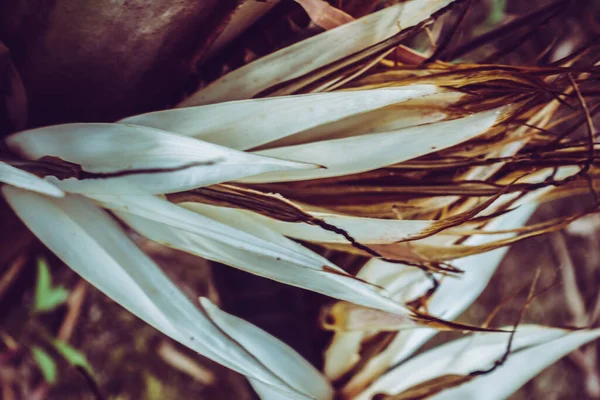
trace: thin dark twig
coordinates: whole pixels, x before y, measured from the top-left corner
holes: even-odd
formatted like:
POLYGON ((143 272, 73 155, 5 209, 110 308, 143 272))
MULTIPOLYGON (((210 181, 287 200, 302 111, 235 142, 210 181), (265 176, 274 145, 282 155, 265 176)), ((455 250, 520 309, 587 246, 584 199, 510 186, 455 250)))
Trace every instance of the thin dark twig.
POLYGON ((441 55, 448 47, 452 40, 455 36, 459 28, 464 20, 468 10, 471 4, 472 0, 467 0, 462 6, 460 13, 457 19, 447 34, 443 35, 442 42, 439 44, 434 52, 424 63, 429 63, 434 61, 438 59, 445 60, 441 55))
POLYGON ((585 326, 589 323, 584 299, 578 286, 575 273, 575 269, 565 238, 561 232, 555 232, 550 237, 558 262, 562 278, 563 288, 565 303, 573 318, 573 322, 575 326, 585 326))
POLYGON ((571 74, 572 73, 568 73, 567 75, 577 95, 577 97, 583 109, 585 115, 587 126, 588 140, 589 150, 589 154, 590 160, 594 155, 594 142, 595 128, 593 122, 592 116, 585 100, 578 85, 571 74))
MULTIPOLYGON (((563 133, 555 138, 553 141, 543 148, 544 150, 549 149, 557 148, 561 146, 561 141, 570 135, 588 121, 586 116, 585 116, 575 123, 570 127, 563 133)), ((593 117, 599 113, 600 113, 600 104, 590 111, 590 115, 593 117)))
POLYGON ((566 4, 562 7, 558 7, 545 17, 538 23, 534 25, 524 34, 518 37, 514 40, 507 46, 488 57, 482 62, 487 63, 492 63, 497 60, 521 47, 523 45, 534 35, 538 32, 540 26, 542 26, 546 24, 552 19, 558 15, 566 8, 566 4))
POLYGON ((512 351, 512 347, 514 340, 515 335, 518 327, 521 323, 523 317, 530 303, 535 296, 535 290, 538 281, 541 274, 541 267, 537 267, 527 298, 523 305, 519 314, 515 322, 514 327, 511 333, 508 341, 506 350, 502 357, 494 363, 494 365, 489 369, 485 370, 475 371, 469 374, 469 376, 475 376, 484 375, 492 372, 505 363, 512 351))
POLYGON ((599 198, 589 177, 588 172, 594 160, 595 152, 594 143, 595 129, 591 113, 578 85, 572 75, 569 73, 567 75, 577 95, 577 96, 585 115, 587 125, 588 153, 588 159, 581 171, 578 174, 587 178, 591 193, 597 205, 599 202, 599 198))

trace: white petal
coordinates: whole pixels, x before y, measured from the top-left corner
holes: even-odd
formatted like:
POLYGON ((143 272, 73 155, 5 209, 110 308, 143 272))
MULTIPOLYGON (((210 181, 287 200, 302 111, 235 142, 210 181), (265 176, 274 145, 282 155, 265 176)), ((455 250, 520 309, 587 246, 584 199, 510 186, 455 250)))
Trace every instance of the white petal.
POLYGON ((376 44, 407 28, 411 27, 421 22, 437 11, 450 4, 453 0, 413 0, 389 7, 381 11, 323 33, 283 49, 236 70, 224 76, 184 101, 181 106, 189 106, 207 104, 249 98, 272 86, 304 75, 324 66, 376 44))
POLYGON ((9 147, 27 158, 36 159, 47 155, 59 157, 67 161, 81 165, 84 171, 99 174, 114 174, 107 177, 79 180, 74 178, 53 182, 66 191, 88 194, 93 193, 165 193, 185 190, 270 171, 289 169, 317 168, 317 166, 267 158, 236 151, 188 137, 156 129, 134 125, 93 123, 89 124, 71 124, 52 126, 21 132, 8 137, 6 141, 9 147))
MULTIPOLYGON (((292 388, 256 359, 241 345, 227 336, 208 318, 193 305, 189 300, 139 248, 129 239, 116 222, 105 213, 83 198, 71 195, 61 199, 54 199, 10 187, 3 187, 2 192, 17 214, 42 242, 81 276, 131 312, 169 336, 196 351, 232 369, 261 381, 295 398, 302 399, 306 398, 292 388)), ((266 344, 268 335, 263 333, 262 340, 266 344)))
POLYGON ((289 96, 239 101, 203 106, 176 109, 156 112, 129 117, 119 122, 147 126, 196 137, 205 141, 238 150, 247 150, 315 127, 342 119, 349 116, 362 113, 411 99, 436 93, 436 87, 431 85, 416 85, 397 88, 289 96))
POLYGON ((243 179, 244 182, 257 183, 305 180, 339 176, 363 172, 405 161, 453 146, 480 135, 493 126, 500 111, 493 110, 459 119, 406 128, 391 132, 373 134, 258 151, 254 154, 312 163, 323 165, 326 169, 306 171, 291 171, 271 172, 243 179))
POLYGON ((4 162, 0 162, 0 182, 6 183, 16 187, 33 191, 55 197, 60 197, 64 196, 64 192, 52 184, 37 176, 28 172, 12 166, 4 162))
POLYGON ((234 340, 239 343, 250 353, 291 387, 315 399, 331 399, 334 391, 324 377, 307 361, 286 344, 280 341, 253 325, 235 316, 225 313, 205 298, 200 298, 201 303, 208 315, 215 324, 234 340))
MULTIPOLYGON (((600 336, 600 330, 567 331, 560 329, 531 325, 524 325, 519 328, 514 340, 511 354, 505 364, 489 374, 478 377, 470 382, 432 397, 438 399, 460 399, 497 400, 504 399, 546 367, 587 342, 600 336)), ((509 334, 497 333, 482 333, 472 337, 466 337, 434 348, 395 368, 379 379, 366 391, 357 396, 357 400, 367 400, 377 393, 397 394, 415 385, 437 377, 449 374, 465 375, 475 371, 489 369, 505 352, 509 334)))
MULTIPOLYGON (((385 297, 376 291, 373 287, 347 275, 340 269, 325 259, 294 243, 289 245, 289 251, 299 252, 299 247, 304 250, 305 255, 297 260, 287 261, 282 258, 267 255, 263 252, 252 252, 192 232, 186 229, 180 229, 168 221, 156 222, 150 214, 142 217, 126 212, 118 211, 117 215, 138 232, 152 240, 202 257, 238 268, 257 275, 347 301, 400 314, 407 314, 408 310, 404 306, 385 297), (308 257, 316 261, 305 262, 300 261, 308 257)), ((267 228, 258 226, 254 221, 244 221, 239 218, 236 227, 241 229, 242 225, 251 226, 251 232, 256 232, 256 239, 269 237, 272 243, 282 246, 290 241, 267 228)))

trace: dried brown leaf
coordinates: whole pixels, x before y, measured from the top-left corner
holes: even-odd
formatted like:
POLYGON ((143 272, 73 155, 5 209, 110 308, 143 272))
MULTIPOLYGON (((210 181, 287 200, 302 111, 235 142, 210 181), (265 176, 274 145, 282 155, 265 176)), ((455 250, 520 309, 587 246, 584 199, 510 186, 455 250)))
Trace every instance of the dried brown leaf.
POLYGON ((323 0, 294 0, 301 5, 315 24, 327 30, 332 29, 354 20, 353 17, 341 10, 329 4, 323 0))

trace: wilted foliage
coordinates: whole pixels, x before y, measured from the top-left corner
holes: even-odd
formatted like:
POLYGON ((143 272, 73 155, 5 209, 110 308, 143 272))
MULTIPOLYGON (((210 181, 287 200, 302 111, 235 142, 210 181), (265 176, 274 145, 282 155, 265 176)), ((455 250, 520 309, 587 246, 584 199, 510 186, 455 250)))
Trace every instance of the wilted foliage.
MULTIPOLYGON (((483 8, 476 1, 418 0, 340 4, 298 0, 294 7, 274 1, 213 6, 218 21, 195 47, 180 42, 159 63, 132 62, 130 73, 145 79, 124 82, 123 99, 137 89, 148 94, 148 102, 128 103, 125 110, 104 110, 109 98, 101 98, 68 117, 61 105, 51 117, 38 111, 41 86, 29 77, 31 60, 21 53, 21 64, 8 62, 7 120, 17 132, 5 137, 0 154, 0 188, 6 203, 43 244, 84 279, 145 322, 186 347, 245 376, 262 399, 343 399, 506 398, 547 366, 600 336, 579 295, 573 272, 563 270, 571 312, 578 317, 574 328, 521 324, 528 306, 553 286, 540 287, 541 266, 534 269, 534 279, 521 282, 527 296, 511 327, 493 325, 494 316, 511 300, 501 300, 484 325, 453 321, 484 291, 510 244, 558 231, 598 211, 595 115, 600 111, 596 88, 600 76, 597 38, 586 37, 576 46, 555 38, 530 60, 523 58, 532 38, 574 4, 568 0, 551 1, 508 20, 504 2, 488 2, 487 20, 479 25, 469 19, 483 8), (150 257, 153 242, 172 248, 269 279, 328 296, 335 301, 319 300, 308 320, 332 336, 324 348, 323 374, 281 339, 218 307, 220 300, 185 290, 150 257), (588 195, 591 203, 579 211, 526 225, 539 204, 580 194, 588 195), (248 32, 276 18, 287 22, 269 24, 264 35, 289 34, 292 44, 254 52, 248 32), (438 330, 471 334, 410 358, 438 330), (18 64, 22 69, 34 116, 30 126, 56 121, 69 123, 22 130, 27 115, 18 64), (171 60, 186 60, 186 74, 151 85, 160 70, 175 76, 182 65, 171 60), (191 87, 190 80, 201 83, 174 108, 156 111, 191 87), (244 52, 243 60, 231 61, 236 47, 244 52), (82 122, 78 120, 110 120, 126 116, 115 122, 82 122), (198 65, 207 71, 191 80, 198 65), (154 94, 165 89, 165 99, 154 94)), ((79 369, 98 397, 102 396, 86 359, 65 343, 70 334, 56 342, 46 333, 45 344, 79 369), (77 363, 69 361, 67 353, 79 356, 77 363)), ((69 298, 68 291, 51 288, 48 268, 41 267, 35 310, 51 310, 69 298)), ((172 365, 210 385, 213 376, 164 345, 160 354, 172 365)), ((44 394, 56 380, 54 358, 33 340, 31 354, 45 377, 44 394)), ((187 38, 194 30, 152 26, 148 41, 170 45, 173 35, 187 38)), ((201 18, 201 8, 160 9, 174 25, 201 18)), ((153 59, 167 50, 156 46, 144 54, 153 59)), ((66 105, 82 95, 80 89, 68 93, 66 105)), ((130 42, 113 49, 122 58, 130 42)), ((105 31, 104 16, 95 21, 105 31)))

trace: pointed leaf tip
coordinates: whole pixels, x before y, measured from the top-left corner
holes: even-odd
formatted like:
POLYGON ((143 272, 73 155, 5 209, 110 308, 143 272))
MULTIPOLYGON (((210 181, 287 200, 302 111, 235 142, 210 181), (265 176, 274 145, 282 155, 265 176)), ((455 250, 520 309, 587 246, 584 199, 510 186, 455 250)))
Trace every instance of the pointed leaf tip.
POLYGON ((260 156, 241 152, 185 136, 153 128, 126 124, 89 123, 85 124, 69 124, 45 127, 18 133, 8 137, 6 141, 11 150, 33 160, 49 155, 80 165, 83 170, 78 178, 60 179, 52 177, 52 182, 66 191, 85 194, 113 194, 118 193, 141 194, 159 194, 180 191, 271 171, 294 169, 316 169, 317 165, 260 156))
POLYGON ((66 194, 60 189, 51 183, 35 175, 28 172, 12 166, 4 162, 0 161, 0 182, 8 184, 19 188, 33 191, 53 197, 62 197, 66 194))

